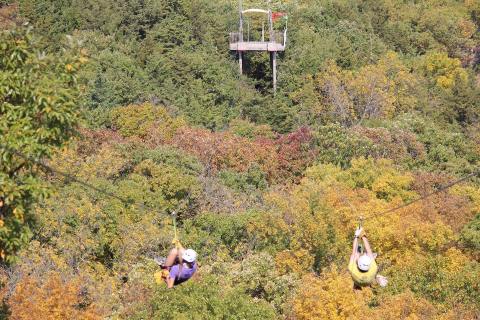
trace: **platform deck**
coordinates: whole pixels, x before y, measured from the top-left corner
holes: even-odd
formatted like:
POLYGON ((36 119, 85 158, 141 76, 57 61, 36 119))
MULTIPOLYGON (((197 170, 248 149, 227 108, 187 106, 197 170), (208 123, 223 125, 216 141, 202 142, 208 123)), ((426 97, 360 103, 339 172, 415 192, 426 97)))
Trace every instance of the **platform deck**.
POLYGON ((272 52, 285 51, 285 47, 282 43, 272 42, 255 42, 249 41, 251 42, 238 42, 230 43, 230 50, 235 51, 267 51, 272 52))

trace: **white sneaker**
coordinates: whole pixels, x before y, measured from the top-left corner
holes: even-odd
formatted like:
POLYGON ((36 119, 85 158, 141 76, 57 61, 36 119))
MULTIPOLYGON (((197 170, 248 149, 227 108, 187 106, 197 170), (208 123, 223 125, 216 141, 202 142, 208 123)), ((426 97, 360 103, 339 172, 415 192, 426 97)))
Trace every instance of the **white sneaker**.
POLYGON ((385 277, 381 275, 377 275, 376 278, 377 283, 382 287, 386 287, 388 283, 388 279, 385 277))
POLYGON ((161 267, 163 267, 166 262, 167 258, 166 260, 166 257, 155 257, 153 260, 161 267))

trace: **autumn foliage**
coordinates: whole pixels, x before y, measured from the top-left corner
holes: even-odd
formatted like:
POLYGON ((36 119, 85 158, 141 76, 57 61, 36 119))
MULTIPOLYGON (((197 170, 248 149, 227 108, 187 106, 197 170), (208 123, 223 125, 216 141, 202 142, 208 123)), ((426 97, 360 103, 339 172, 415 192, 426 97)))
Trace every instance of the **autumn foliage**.
MULTIPOLYGON (((480 320, 480 176, 480 33, 480 2, 447 0, 399 1, 391 0, 269 1, 270 9, 289 15, 275 21, 275 29, 288 28, 287 49, 278 56, 277 92, 273 93, 268 54, 244 53, 243 75, 238 74, 237 56, 228 52, 228 33, 237 28, 238 9, 232 0, 150 1, 104 0, 64 1, 40 0, 0 1, 0 131, 0 319, 135 319, 260 319, 480 320), (380 274, 389 280, 386 288, 373 284, 356 291, 347 269, 355 230, 361 223, 373 249, 380 274), (154 276, 160 271, 155 258, 168 256, 175 235, 185 247, 197 250, 199 268, 195 277, 171 290, 154 276)), ((245 39, 260 39, 262 33, 260 15, 244 14, 245 39)), ((243 1, 245 7, 264 7, 265 1, 243 1)))
POLYGON ((25 277, 17 284, 15 290, 9 298, 9 305, 10 319, 22 320, 31 319, 33 314, 35 318, 49 320, 72 319, 95 320, 104 318, 96 309, 95 306, 90 303, 87 298, 87 293, 82 293, 81 279, 71 279, 65 280, 61 279, 61 275, 53 273, 41 281, 32 277, 25 277))
MULTIPOLYGON (((57 153, 51 164, 100 187, 112 190, 129 201, 140 200, 149 208, 129 206, 50 173, 44 177, 61 189, 39 208, 37 237, 54 249, 38 254, 33 243, 29 252, 42 272, 35 276, 20 276, 20 282, 4 282, 10 289, 4 293, 7 307, 13 318, 23 319, 29 316, 25 310, 36 310, 47 319, 68 318, 95 319, 108 313, 128 318, 166 316, 154 299, 170 297, 157 288, 152 277, 156 269, 152 260, 145 257, 168 251, 172 235, 171 222, 165 214, 177 209, 183 242, 201 252, 206 277, 217 277, 218 287, 232 288, 223 295, 215 293, 201 282, 194 282, 184 289, 194 295, 210 294, 208 303, 220 314, 231 314, 230 296, 239 293, 244 300, 240 314, 269 317, 280 314, 299 319, 348 319, 362 317, 377 319, 474 319, 478 289, 476 278, 479 270, 475 224, 467 225, 479 213, 480 193, 476 184, 463 184, 386 215, 374 215, 434 191, 453 180, 452 175, 401 169, 426 160, 427 150, 416 134, 404 129, 393 130, 356 126, 347 134, 366 142, 368 157, 354 157, 351 153, 338 164, 320 163, 332 156, 319 147, 332 139, 311 128, 304 127, 287 134, 254 134, 256 127, 243 123, 250 131, 239 131, 238 127, 219 132, 182 125, 161 107, 139 106, 142 111, 159 115, 150 118, 140 113, 138 121, 146 124, 140 132, 122 133, 122 117, 116 118, 117 127, 107 130, 82 130, 83 137, 71 143, 69 147, 57 153), (364 224, 383 274, 390 279, 386 289, 367 288, 355 294, 346 266, 350 250, 352 233, 360 216, 368 218, 364 224), (163 120, 163 132, 170 132, 159 140, 148 135, 163 120), (63 276, 69 269, 82 270, 81 276, 63 276), (250 297, 263 301, 261 305, 250 304, 250 297), (60 201, 64 197, 71 199, 67 204, 60 201), (52 261, 56 267, 50 272, 52 261), (100 292, 90 291, 96 286, 100 292)), ((25 260, 16 270, 22 275, 33 270, 25 260)), ((202 311, 204 306, 186 299, 183 303, 202 311)), ((336 126, 322 129, 343 134, 336 126)))

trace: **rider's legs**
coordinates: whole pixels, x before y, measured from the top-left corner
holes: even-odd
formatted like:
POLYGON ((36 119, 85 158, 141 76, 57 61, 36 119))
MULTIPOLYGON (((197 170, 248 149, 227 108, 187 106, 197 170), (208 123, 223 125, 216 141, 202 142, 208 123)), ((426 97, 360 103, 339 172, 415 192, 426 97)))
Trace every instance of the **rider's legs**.
POLYGON ((164 267, 168 267, 167 268, 179 263, 179 259, 181 252, 182 254, 182 249, 173 248, 167 257, 164 267))

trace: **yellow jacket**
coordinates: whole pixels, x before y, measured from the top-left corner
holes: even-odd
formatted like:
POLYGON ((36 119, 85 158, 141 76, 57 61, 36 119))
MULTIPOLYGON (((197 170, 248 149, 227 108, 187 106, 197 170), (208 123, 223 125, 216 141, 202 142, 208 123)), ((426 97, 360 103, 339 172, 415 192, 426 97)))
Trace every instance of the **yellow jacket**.
POLYGON ((349 263, 348 269, 351 274, 353 281, 359 286, 366 286, 372 284, 375 279, 378 269, 378 267, 375 261, 376 260, 373 260, 369 270, 366 272, 359 270, 357 265, 355 261, 349 263))

